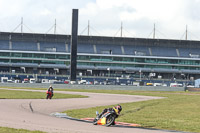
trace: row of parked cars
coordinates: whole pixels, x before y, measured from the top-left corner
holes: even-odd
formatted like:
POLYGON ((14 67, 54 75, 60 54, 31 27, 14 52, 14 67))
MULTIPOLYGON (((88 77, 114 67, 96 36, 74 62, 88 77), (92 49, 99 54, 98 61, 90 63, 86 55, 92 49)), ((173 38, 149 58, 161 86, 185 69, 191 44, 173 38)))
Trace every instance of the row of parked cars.
MULTIPOLYGON (((172 83, 168 84, 164 83, 153 83, 138 81, 122 81, 124 82, 110 80, 100 81, 95 80, 93 81, 83 80, 79 80, 76 82, 70 82, 70 80, 60 81, 61 80, 51 79, 52 80, 48 79, 43 79, 37 80, 34 78, 26 78, 22 81, 21 81, 17 79, 13 80, 12 79, 8 79, 8 77, 1 77, 1 83, 43 83, 60 84, 76 84, 83 85, 81 84, 90 85, 124 85, 141 86, 162 86, 179 87, 183 87, 186 85, 179 83, 172 83)), ((191 84, 190 87, 193 87, 191 84)))
POLYGON ((66 84, 70 83, 68 82, 70 81, 63 81, 51 79, 52 80, 48 79, 41 79, 37 80, 36 78, 24 78, 23 80, 17 79, 8 79, 8 77, 1 77, 1 83, 46 83, 57 84, 55 83, 59 84, 63 84, 61 83, 66 84))
POLYGON ((105 80, 107 81, 95 81, 91 82, 86 80, 81 80, 76 83, 77 84, 81 84, 92 85, 90 84, 97 85, 125 85, 140 86, 162 86, 177 87, 186 87, 184 86, 194 87, 193 85, 189 85, 175 82, 176 83, 154 83, 139 81, 132 81, 120 82, 105 80))

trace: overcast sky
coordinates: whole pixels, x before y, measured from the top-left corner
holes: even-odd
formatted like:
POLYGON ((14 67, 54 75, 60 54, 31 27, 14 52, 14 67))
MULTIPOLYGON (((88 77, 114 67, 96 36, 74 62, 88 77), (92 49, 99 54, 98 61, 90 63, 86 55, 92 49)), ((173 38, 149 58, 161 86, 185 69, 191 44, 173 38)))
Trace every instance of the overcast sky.
POLYGON ((188 28, 188 39, 195 40, 200 40, 200 0, 0 0, 0 31, 13 32, 20 32, 21 31, 20 27, 16 28, 21 22, 21 18, 23 17, 23 32, 44 33, 54 33, 54 28, 55 18, 57 23, 56 33, 61 34, 71 34, 71 25, 72 9, 74 8, 79 9, 79 35, 87 35, 87 31, 88 19, 90 23, 90 35, 107 36, 120 36, 120 31, 121 23, 123 23, 123 36, 126 37, 153 38, 153 34, 152 34, 154 23, 156 28, 156 37, 160 39, 185 39, 186 24, 188 28))

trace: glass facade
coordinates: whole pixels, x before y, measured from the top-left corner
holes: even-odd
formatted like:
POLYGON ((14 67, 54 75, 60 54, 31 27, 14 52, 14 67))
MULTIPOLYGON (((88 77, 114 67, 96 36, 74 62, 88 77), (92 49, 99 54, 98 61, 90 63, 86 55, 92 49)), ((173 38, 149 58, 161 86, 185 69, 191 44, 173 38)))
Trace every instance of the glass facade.
MULTIPOLYGON (((200 59, 198 58, 173 58, 142 56, 129 56, 123 57, 125 56, 107 55, 101 55, 89 54, 91 55, 83 54, 78 54, 77 61, 79 66, 98 67, 111 67, 116 68, 114 67, 129 68, 148 68, 153 69, 157 68, 168 69, 170 70, 174 69, 183 70, 181 69, 190 70, 200 70, 200 59)), ((3 63, 35 63, 39 65, 40 64, 64 64, 67 66, 71 65, 70 64, 70 54, 68 53, 53 53, 43 52, 39 53, 39 52, 34 53, 20 52, 9 51, 5 52, 0 52, 0 62, 3 63)))
MULTIPOLYGON (((151 68, 155 68, 174 69, 179 69, 196 70, 200 70, 200 61, 197 57, 197 59, 181 58, 172 58, 150 57, 141 57, 133 56, 125 57, 117 56, 119 57, 113 56, 105 56, 79 55, 78 60, 78 62, 82 62, 84 61, 84 65, 93 66, 105 66, 116 67, 120 67, 127 68, 125 67, 151 68), (87 62, 87 63, 85 62, 86 60, 87 62)), ((83 63, 79 63, 79 65, 83 64, 83 63)))

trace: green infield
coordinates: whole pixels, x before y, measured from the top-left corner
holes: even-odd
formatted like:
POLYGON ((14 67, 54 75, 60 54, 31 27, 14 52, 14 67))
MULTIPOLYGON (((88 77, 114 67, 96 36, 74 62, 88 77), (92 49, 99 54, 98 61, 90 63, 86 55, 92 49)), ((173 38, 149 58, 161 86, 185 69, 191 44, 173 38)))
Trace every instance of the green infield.
MULTIPOLYGON (((0 89, 0 99, 45 99, 46 97, 46 93, 44 92, 36 92, 26 91, 12 90, 8 90, 0 89)), ((85 98, 88 96, 76 95, 68 94, 54 93, 53 99, 58 99, 73 98, 85 98)))
POLYGON ((0 133, 44 133, 46 132, 36 131, 32 131, 21 129, 17 129, 5 127, 0 127, 0 133))
MULTIPOLYGON (((199 93, 181 92, 160 92, 126 91, 117 91, 111 90, 113 91, 105 90, 84 90, 84 91, 104 93, 115 93, 119 94, 140 95, 152 96, 167 97, 163 99, 146 101, 121 104, 123 108, 121 115, 116 121, 131 123, 136 123, 142 125, 142 127, 149 128, 164 129, 181 131, 194 132, 200 132, 200 97, 199 93)), ((113 105, 110 106, 96 107, 87 109, 71 110, 66 111, 63 113, 67 113, 70 117, 80 118, 95 117, 95 112, 97 111, 101 112, 104 108, 115 106, 113 105)))

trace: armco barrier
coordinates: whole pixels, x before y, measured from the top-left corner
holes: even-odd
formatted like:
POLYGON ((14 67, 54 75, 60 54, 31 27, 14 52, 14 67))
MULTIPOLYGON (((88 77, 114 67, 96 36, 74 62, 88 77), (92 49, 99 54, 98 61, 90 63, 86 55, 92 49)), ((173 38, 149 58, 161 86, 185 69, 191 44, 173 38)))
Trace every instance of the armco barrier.
MULTIPOLYGON (((74 84, 76 85, 62 84, 50 84, 53 86, 54 90, 59 89, 96 89, 113 90, 134 90, 151 91, 185 91, 185 88, 183 87, 174 87, 156 86, 131 86, 113 85, 80 85, 74 84)), ((0 83, 0 87, 13 87, 36 88, 47 88, 51 85, 48 83, 0 83)))

